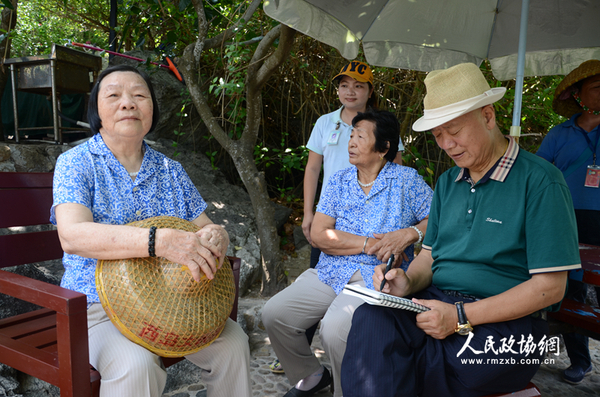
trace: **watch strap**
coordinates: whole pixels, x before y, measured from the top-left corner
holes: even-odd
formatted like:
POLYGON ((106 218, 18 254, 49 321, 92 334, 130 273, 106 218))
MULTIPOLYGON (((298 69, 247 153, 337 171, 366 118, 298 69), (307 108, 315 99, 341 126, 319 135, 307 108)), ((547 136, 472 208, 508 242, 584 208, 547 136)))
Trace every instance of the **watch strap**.
POLYGON ((455 303, 457 309, 458 319, 458 324, 460 325, 467 324, 468 322, 465 311, 463 302, 461 301, 460 301, 455 303))

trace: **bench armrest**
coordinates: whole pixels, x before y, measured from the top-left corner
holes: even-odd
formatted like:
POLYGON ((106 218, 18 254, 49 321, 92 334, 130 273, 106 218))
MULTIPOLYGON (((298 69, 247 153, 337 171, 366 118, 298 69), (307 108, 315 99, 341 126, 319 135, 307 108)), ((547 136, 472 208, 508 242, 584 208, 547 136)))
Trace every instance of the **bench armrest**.
POLYGON ((60 314, 71 315, 87 311, 87 300, 84 294, 41 281, 6 271, 0 270, 0 292, 5 294, 55 311, 60 314))

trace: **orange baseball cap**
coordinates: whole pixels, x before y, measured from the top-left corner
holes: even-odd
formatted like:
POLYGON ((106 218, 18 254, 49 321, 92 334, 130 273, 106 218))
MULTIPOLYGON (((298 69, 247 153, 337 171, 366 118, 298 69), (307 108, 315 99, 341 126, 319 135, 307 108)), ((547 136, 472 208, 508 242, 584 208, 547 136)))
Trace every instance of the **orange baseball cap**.
POLYGON ((358 61, 352 61, 341 69, 339 74, 336 75, 331 81, 335 81, 345 75, 351 77, 360 82, 367 82, 373 85, 374 79, 372 72, 369 66, 365 63, 358 61))

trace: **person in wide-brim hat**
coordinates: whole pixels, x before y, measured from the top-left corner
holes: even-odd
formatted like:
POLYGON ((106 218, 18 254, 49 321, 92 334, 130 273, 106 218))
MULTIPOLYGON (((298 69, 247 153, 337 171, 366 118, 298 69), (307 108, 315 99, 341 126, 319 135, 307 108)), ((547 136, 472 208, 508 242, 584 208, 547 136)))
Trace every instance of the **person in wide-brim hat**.
POLYGON ((501 87, 491 88, 477 65, 470 63, 463 63, 444 70, 431 71, 424 80, 427 91, 424 100, 424 115, 413 124, 413 131, 427 131, 476 109, 496 102, 504 96, 507 88, 501 87))
MULTIPOLYGON (((600 190, 594 176, 599 172, 597 159, 600 155, 600 85, 600 60, 589 60, 584 62, 566 76, 556 88, 553 104, 553 111, 569 119, 549 129, 540 145, 537 155, 551 162, 562 172, 569 189, 573 202, 578 231, 578 242, 582 244, 600 245, 600 190)), ((593 369, 592 360, 590 355, 588 337, 577 333, 563 334, 564 343, 570 362, 569 367, 563 370, 561 374, 564 381, 573 384, 579 384, 593 369)), ((581 280, 581 272, 572 272, 565 298, 580 302, 585 302, 588 288, 581 280)), ((600 287, 595 290, 600 294, 600 287)))
POLYGON ((600 60, 589 60, 584 62, 566 76, 556 89, 553 102, 553 109, 556 113, 565 117, 569 118, 575 114, 587 110, 578 103, 577 99, 581 89, 581 83, 586 79, 592 76, 600 74, 600 60))
MULTIPOLYGON (((528 335, 533 346, 547 339, 548 326, 541 312, 563 299, 567 277, 566 270, 581 268, 577 240, 577 232, 571 199, 559 170, 554 165, 520 148, 514 138, 504 135, 497 124, 493 103, 503 97, 504 89, 490 88, 476 64, 461 64, 444 70, 431 72, 425 80, 427 91, 424 101, 424 115, 412 125, 415 131, 430 130, 437 144, 456 164, 437 178, 425 237, 420 253, 405 270, 378 265, 373 276, 373 287, 393 296, 413 298, 405 303, 426 305, 418 315, 398 308, 361 305, 354 311, 341 371, 341 384, 344 397, 384 396, 476 396, 519 391, 526 387, 539 368, 544 352, 536 352, 536 359, 531 359, 530 352, 506 349, 500 357, 498 350, 486 348, 519 335, 528 335), (490 365, 464 365, 468 360, 484 362, 490 365)), ((368 223, 370 219, 357 218, 359 222, 368 223)))

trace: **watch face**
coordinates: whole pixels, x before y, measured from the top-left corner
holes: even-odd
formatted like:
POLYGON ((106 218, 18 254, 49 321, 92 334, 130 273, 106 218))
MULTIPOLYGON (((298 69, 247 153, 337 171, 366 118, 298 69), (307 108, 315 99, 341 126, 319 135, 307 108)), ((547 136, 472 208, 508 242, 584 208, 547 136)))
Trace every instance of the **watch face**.
POLYGON ((472 330, 472 328, 470 327, 465 326, 464 328, 461 328, 457 331, 459 335, 463 335, 464 336, 469 334, 472 330))

